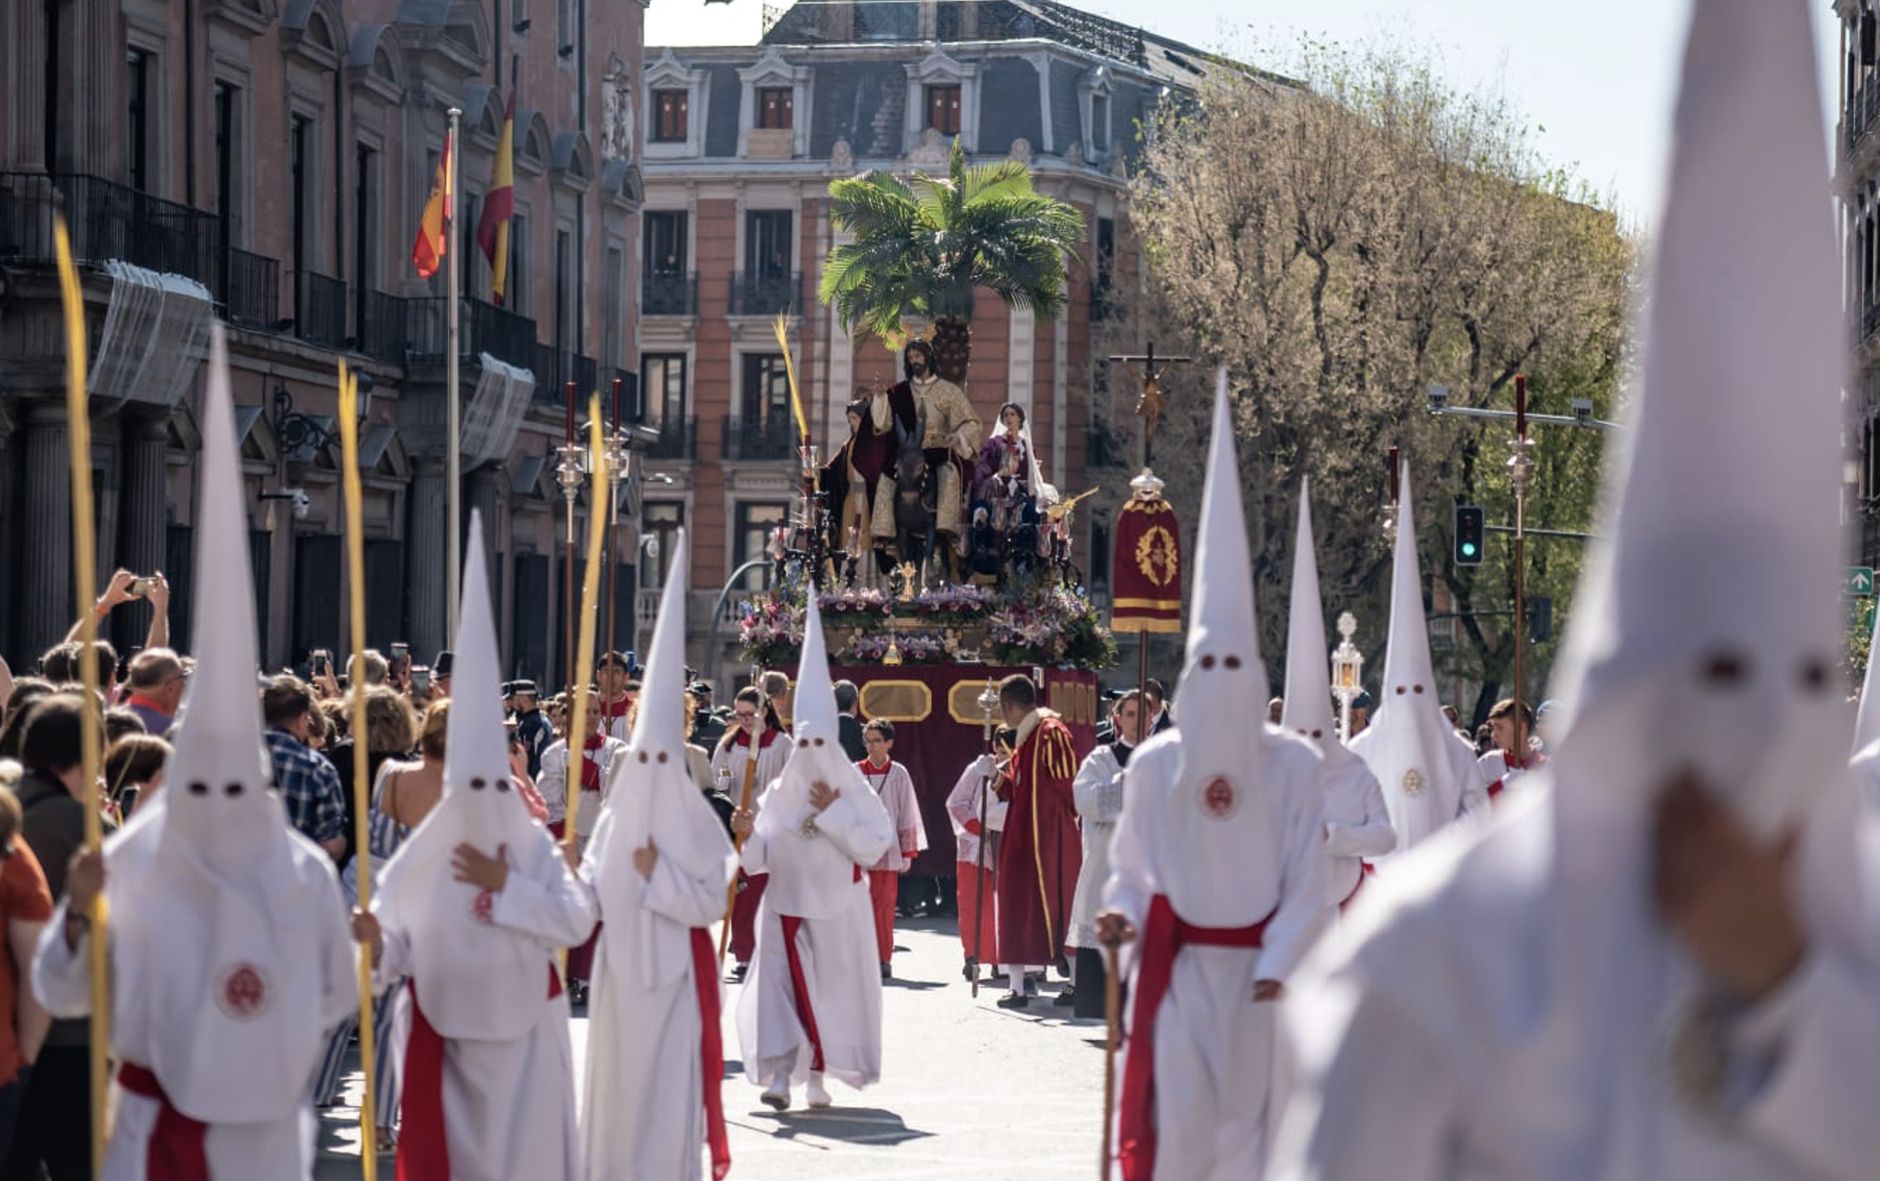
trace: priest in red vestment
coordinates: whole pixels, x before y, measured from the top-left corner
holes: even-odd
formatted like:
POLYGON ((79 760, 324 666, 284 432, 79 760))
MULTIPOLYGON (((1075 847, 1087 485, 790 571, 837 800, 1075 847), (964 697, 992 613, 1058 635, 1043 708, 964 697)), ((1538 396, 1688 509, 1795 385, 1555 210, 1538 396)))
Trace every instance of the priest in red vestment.
POLYGON ((1038 690, 1028 676, 1017 673, 1002 682, 998 691, 1006 724, 1018 728, 1018 746, 996 790, 1008 806, 999 857, 997 885, 997 941, 1002 961, 1011 968, 1012 994, 998 1002, 1001 1007, 1025 1008, 1028 1004, 1024 980, 1025 967, 1054 965, 1062 958, 1081 861, 1081 844, 1072 784, 1080 761, 1070 730, 1057 714, 1038 705, 1038 690))

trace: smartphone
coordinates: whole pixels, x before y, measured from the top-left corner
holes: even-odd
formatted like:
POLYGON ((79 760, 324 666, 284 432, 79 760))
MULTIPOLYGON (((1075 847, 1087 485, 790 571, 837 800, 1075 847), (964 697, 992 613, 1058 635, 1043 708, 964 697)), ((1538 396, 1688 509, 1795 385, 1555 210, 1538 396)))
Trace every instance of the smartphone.
POLYGON ((429 692, 431 685, 431 669, 427 666, 416 666, 411 671, 412 688, 418 692, 429 692))
POLYGON ((323 650, 314 650, 310 656, 310 669, 313 676, 326 676, 329 671, 329 655, 323 650))
POLYGON ((151 577, 140 577, 133 580, 129 585, 128 592, 133 598, 145 598, 156 585, 155 579, 151 577))
POLYGON ((408 643, 400 642, 396 642, 391 645, 392 656, 394 661, 409 658, 409 647, 408 643))

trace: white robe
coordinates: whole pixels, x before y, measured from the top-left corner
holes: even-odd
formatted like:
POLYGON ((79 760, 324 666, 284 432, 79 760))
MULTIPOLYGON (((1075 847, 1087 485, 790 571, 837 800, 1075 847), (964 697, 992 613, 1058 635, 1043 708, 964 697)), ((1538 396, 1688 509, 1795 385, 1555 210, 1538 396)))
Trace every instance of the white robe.
MULTIPOLYGON (((956 862, 969 865, 977 864, 980 853, 980 836, 968 830, 966 824, 979 821, 982 798, 989 784, 979 771, 976 760, 967 766, 947 798, 946 805, 956 842, 956 862)), ((984 827, 987 832, 995 834, 1002 832, 1009 802, 1000 799, 994 790, 984 802, 984 827)), ((988 848, 984 868, 997 870, 996 841, 993 848, 988 848)), ((990 783, 997 783, 996 771, 990 783)))
MULTIPOLYGON (((1246 850, 1249 877, 1276 883, 1278 901, 1260 949, 1188 945, 1177 952, 1167 993, 1157 1017, 1153 1051, 1155 1066, 1156 1177, 1165 1181, 1246 1181, 1259 1176, 1276 1114, 1267 1103, 1273 1080, 1277 1005, 1252 1001, 1255 980, 1286 980, 1326 922, 1325 856, 1321 839, 1320 757, 1308 744, 1268 728, 1261 748, 1258 798, 1242 805, 1269 808, 1275 848, 1246 850)), ((1140 931, 1153 897, 1165 891, 1160 879, 1192 855, 1170 839, 1174 811, 1195 807, 1194 801, 1176 797, 1181 761, 1178 735, 1155 736, 1133 755, 1126 773, 1123 811, 1110 849, 1111 873, 1103 904, 1121 910, 1140 931)), ((1143 1049, 1130 1043, 1125 1056, 1143 1049)), ((1135 962, 1126 966, 1133 984, 1135 962)))
POLYGON ((1331 750, 1323 763, 1323 818, 1325 829, 1325 845, 1329 860, 1327 876, 1328 901, 1335 906, 1347 900, 1358 889, 1366 859, 1384 857, 1396 848, 1396 838, 1379 783, 1362 759, 1346 750, 1331 750))
MULTIPOLYGON (((599 768, 601 788, 598 792, 583 791, 576 815, 576 832, 579 839, 586 841, 594 832, 613 782, 612 768, 615 760, 626 748, 626 742, 608 735, 590 756, 584 750, 584 757, 592 758, 599 768)), ((568 748, 565 741, 557 741, 544 751, 536 784, 547 810, 547 823, 554 824, 566 820, 568 792, 568 748)))
POLYGON ((919 808, 919 800, 910 774, 904 765, 891 761, 885 771, 874 770, 865 761, 857 766, 864 779, 880 800, 896 835, 888 850, 870 870, 904 873, 911 867, 915 857, 929 846, 919 808))
POLYGON ((1097 948, 1094 920, 1110 870, 1110 845, 1116 822, 1122 811, 1123 769, 1112 743, 1096 747, 1082 762, 1073 782, 1074 803, 1081 822, 1082 858, 1066 941, 1073 948, 1097 948))
MULTIPOLYGON (((204 1134, 204 1150, 211 1177, 250 1181, 309 1181, 315 1162, 315 1123, 310 1092, 306 1100, 272 1120, 237 1123, 210 1122, 204 1134)), ((325 851, 290 832, 296 882, 303 894, 319 947, 320 1009, 300 1017, 323 1032, 357 1007, 356 959, 336 878, 325 851)), ((153 1011, 139 982, 147 973, 128 957, 162 947, 162 940, 126 939, 122 929, 110 932, 113 987, 110 1026, 113 1061, 150 1064, 156 1030, 167 1014, 153 1011)), ((89 938, 69 951, 63 937, 65 906, 63 900, 43 931, 31 968, 31 987, 54 1017, 78 1018, 91 1012, 89 938)), ((105 1181, 145 1181, 148 1146, 162 1108, 157 1100, 115 1088, 116 1112, 102 1176, 105 1181)), ((133 898, 153 859, 160 828, 155 808, 107 845, 108 898, 133 898)), ((124 922, 132 921, 133 905, 128 902, 112 910, 124 922)), ((317 1057, 305 1064, 310 1085, 319 1064, 317 1057)), ((146 910, 136 921, 161 917, 146 910)))
MULTIPOLYGON (((567 996, 563 993, 544 1004, 534 1025, 522 1037, 500 1041, 444 1037, 443 1106, 452 1181, 508 1181, 525 1176, 534 1181, 579 1181, 580 1161, 567 996)), ((526 847, 509 848, 510 870, 504 889, 493 897, 489 923, 540 949, 544 997, 556 952, 587 940, 596 922, 596 906, 587 888, 567 868, 559 848, 540 826, 531 826, 538 839, 526 847)), ((381 987, 413 971, 408 911, 421 908, 425 899, 414 896, 437 884, 399 876, 394 861, 373 904, 384 935, 384 953, 377 973, 381 987)), ((418 1007, 424 1007, 424 981, 415 980, 418 1007)))
MULTIPOLYGON (((812 1047, 797 1012, 781 917, 799 907, 793 899, 816 899, 818 914, 803 916, 796 943, 825 1060, 824 1073, 859 1089, 878 1081, 881 1067, 881 993, 878 953, 867 876, 855 872, 877 863, 895 839, 891 822, 874 793, 863 791, 858 772, 851 789, 862 794, 853 799, 848 791, 816 819, 815 835, 804 835, 802 817, 774 817, 768 836, 764 825, 749 834, 741 860, 746 873, 772 875, 758 915, 756 952, 738 1004, 738 1029, 746 1078, 761 1088, 786 1071, 794 1083, 806 1080, 812 1068, 812 1047)), ((764 794, 766 807, 786 807, 775 786, 764 794)))
MULTIPOLYGON (((592 977, 582 1127, 588 1181, 643 1177, 674 1181, 695 1181, 705 1175, 703 1087, 722 1081, 702 1079, 700 1010, 690 956, 691 929, 708 928, 722 917, 731 868, 727 843, 725 865, 708 879, 689 876, 669 857, 661 856, 645 882, 638 909, 603 913, 604 931, 597 944, 592 977), (648 982, 644 970, 652 959, 682 965, 676 975, 648 982), (653 958, 632 952, 654 942, 663 954, 653 958)), ((601 816, 581 877, 591 885, 599 882, 617 811, 611 807, 601 816)), ((722 987, 714 974, 710 987, 722 987)))
MULTIPOLYGON (((1644 911, 1650 895, 1641 881, 1636 934, 1644 954, 1624 958, 1621 993, 1549 996, 1564 892, 1555 855, 1560 829, 1548 776, 1536 775, 1485 830, 1459 829, 1392 863, 1387 886, 1315 954, 1286 1009, 1287 1025, 1300 1046, 1305 1078, 1286 1120, 1272 1176, 1280 1181, 1387 1177, 1394 1181, 1767 1181, 1870 1181, 1880 1158, 1880 1121, 1873 1118, 1872 1097, 1880 1091, 1880 1029, 1872 999, 1880 982, 1867 907, 1875 887, 1876 835, 1843 808, 1819 810, 1802 850, 1799 895, 1813 949, 1794 978, 1728 1026, 1725 1092, 1734 1116, 1727 1131, 1690 1112, 1667 1064, 1667 1047, 1696 985, 1694 968, 1644 911)), ((1585 836, 1644 864, 1647 824, 1622 822, 1585 836)))

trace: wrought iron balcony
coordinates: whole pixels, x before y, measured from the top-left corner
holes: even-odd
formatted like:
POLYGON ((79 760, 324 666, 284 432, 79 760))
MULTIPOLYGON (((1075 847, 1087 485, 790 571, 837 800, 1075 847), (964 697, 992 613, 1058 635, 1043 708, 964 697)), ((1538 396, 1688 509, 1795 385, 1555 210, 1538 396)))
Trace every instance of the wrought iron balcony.
POLYGON ((308 342, 334 348, 344 347, 346 339, 346 286, 344 282, 312 271, 303 270, 299 276, 295 321, 296 335, 308 342))
POLYGON ((798 441, 788 411, 763 418, 749 419, 728 415, 723 420, 723 458, 732 461, 788 460, 795 454, 798 441))
POLYGON ((648 274, 643 277, 642 300, 642 314, 649 316, 691 316, 697 313, 697 277, 695 273, 648 274))
POLYGON ((274 259, 235 248, 227 250, 223 288, 226 317, 231 324, 256 330, 273 330, 280 318, 279 287, 279 263, 274 259))
POLYGON ((358 293, 357 320, 357 340, 359 350, 369 356, 389 364, 402 364, 405 360, 409 313, 407 299, 372 290, 364 290, 358 293))
POLYGON ((779 274, 750 274, 738 272, 729 277, 729 315, 768 316, 794 312, 802 286, 801 273, 779 274))
POLYGON ((684 418, 656 424, 659 432, 658 440, 650 444, 646 452, 649 458, 660 460, 691 460, 697 458, 697 418, 684 418))
POLYGON ((6 172, 0 174, 0 256, 47 263, 55 259, 53 213, 62 213, 68 223, 74 257, 79 262, 98 266, 113 258, 158 271, 187 276, 221 296, 219 267, 223 246, 223 224, 213 215, 145 194, 130 187, 87 174, 6 172))
MULTIPOLYGON (((472 357, 483 351, 514 366, 529 368, 535 364, 536 328, 534 320, 472 297, 461 298, 459 357, 472 357)), ((448 349, 447 298, 423 297, 407 300, 407 347, 411 359, 441 364, 448 349)))
MULTIPOLYGON (((598 390, 598 365, 594 359, 557 350, 553 344, 536 343, 534 347, 533 369, 536 379, 536 399, 542 403, 562 405, 566 397, 566 382, 574 382, 578 405, 584 408, 588 395, 598 390)), ((602 391, 604 403, 610 395, 609 391, 602 391)))

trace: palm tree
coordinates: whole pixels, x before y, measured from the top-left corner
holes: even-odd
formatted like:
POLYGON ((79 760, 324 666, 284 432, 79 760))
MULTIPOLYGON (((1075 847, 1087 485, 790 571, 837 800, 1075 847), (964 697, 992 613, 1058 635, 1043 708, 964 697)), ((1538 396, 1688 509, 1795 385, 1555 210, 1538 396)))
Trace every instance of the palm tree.
POLYGON ((1043 318, 1059 314, 1066 301, 1066 255, 1079 248, 1086 232, 1083 217, 1073 206, 1035 190, 1028 166, 1012 160, 970 167, 956 138, 945 178, 916 174, 910 185, 883 170, 830 183, 832 225, 853 235, 853 240, 830 251, 818 293, 824 303, 833 303, 851 332, 861 326, 892 343, 903 335, 902 317, 912 315, 931 319, 935 367, 940 375, 959 384, 964 380, 971 349, 970 316, 973 288, 986 286, 1013 308, 1030 308, 1043 318))

